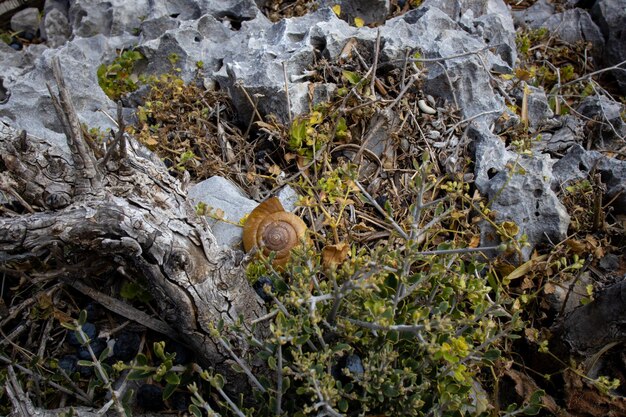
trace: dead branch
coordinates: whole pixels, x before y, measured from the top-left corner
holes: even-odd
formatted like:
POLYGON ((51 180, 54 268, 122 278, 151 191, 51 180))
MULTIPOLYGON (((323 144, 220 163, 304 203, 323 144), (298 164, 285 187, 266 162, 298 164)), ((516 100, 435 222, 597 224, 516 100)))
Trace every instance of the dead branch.
POLYGON ((69 152, 42 139, 21 135, 7 126, 0 125, 0 165, 6 168, 5 175, 20 198, 12 198, 13 207, 23 207, 16 215, 0 217, 0 265, 7 274, 17 264, 26 265, 47 263, 47 274, 55 274, 65 280, 76 280, 88 286, 88 279, 105 272, 84 262, 77 267, 79 259, 98 259, 109 264, 111 269, 121 268, 129 274, 143 276, 160 311, 160 318, 178 331, 181 338, 194 349, 205 366, 209 366, 224 375, 233 391, 245 391, 248 385, 231 369, 232 355, 245 356, 248 348, 243 342, 244 338, 228 338, 231 354, 209 332, 218 321, 232 323, 242 318, 244 326, 259 337, 261 330, 252 328, 251 322, 265 315, 263 306, 246 279, 240 256, 231 250, 218 247, 210 230, 196 214, 180 185, 159 162, 139 156, 139 145, 131 139, 128 148, 109 156, 106 167, 100 164, 82 136, 78 119, 62 76, 60 63, 54 61, 53 68, 60 96, 52 100, 64 126, 69 152), (28 263, 36 258, 39 263, 28 263))

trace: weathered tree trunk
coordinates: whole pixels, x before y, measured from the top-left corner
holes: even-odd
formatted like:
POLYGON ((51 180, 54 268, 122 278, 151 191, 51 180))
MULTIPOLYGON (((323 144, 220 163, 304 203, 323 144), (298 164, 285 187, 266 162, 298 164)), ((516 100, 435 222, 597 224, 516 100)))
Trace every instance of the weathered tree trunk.
MULTIPOLYGON (((0 213, 0 264, 8 266, 36 260, 47 265, 47 275, 80 280, 102 274, 103 265, 124 269, 130 274, 142 274, 160 309, 161 315, 197 353, 206 366, 211 366, 226 376, 229 383, 242 379, 240 375, 233 377, 228 352, 210 334, 211 325, 221 320, 229 324, 241 316, 246 327, 264 312, 260 301, 246 280, 240 256, 230 250, 219 248, 207 225, 194 211, 179 183, 168 174, 164 166, 139 156, 132 140, 127 147, 122 125, 115 144, 107 156, 97 159, 92 149, 82 136, 79 122, 68 92, 63 83, 58 62, 54 62, 53 67, 59 90, 59 98, 53 97, 57 113, 63 124, 70 151, 60 150, 44 140, 16 132, 9 127, 0 125, 0 187, 23 209, 20 215, 7 210, 0 213)), ((242 339, 232 336, 228 340, 235 352, 243 356, 247 348, 242 339)))

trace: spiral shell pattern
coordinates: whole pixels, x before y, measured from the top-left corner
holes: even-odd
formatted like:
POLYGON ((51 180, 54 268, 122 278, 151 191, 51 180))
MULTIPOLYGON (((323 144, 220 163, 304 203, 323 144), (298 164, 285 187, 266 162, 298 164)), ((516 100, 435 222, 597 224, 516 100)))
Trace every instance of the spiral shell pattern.
POLYGON ((255 247, 263 251, 266 256, 275 251, 274 265, 281 267, 285 265, 289 258, 291 249, 299 245, 306 232, 306 225, 302 219, 292 213, 286 212, 277 198, 273 197, 262 203, 253 210, 249 215, 244 225, 243 238, 244 249, 247 253, 255 247))

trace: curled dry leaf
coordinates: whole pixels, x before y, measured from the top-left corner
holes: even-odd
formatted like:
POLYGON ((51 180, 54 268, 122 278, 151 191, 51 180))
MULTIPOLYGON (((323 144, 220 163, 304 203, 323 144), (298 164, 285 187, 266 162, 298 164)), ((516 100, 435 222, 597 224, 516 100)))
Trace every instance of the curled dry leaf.
POLYGON ((329 245, 325 246, 322 250, 322 263, 324 267, 330 269, 334 269, 343 262, 345 261, 349 252, 349 246, 346 242, 342 242, 335 245, 329 245))
POLYGON ((267 257, 273 251, 275 255, 273 265, 278 268, 284 267, 288 260, 292 249, 300 245, 305 235, 307 228, 303 220, 291 213, 285 211, 278 198, 273 197, 258 205, 248 216, 243 229, 243 242, 245 251, 249 252, 255 247, 262 251, 267 257))

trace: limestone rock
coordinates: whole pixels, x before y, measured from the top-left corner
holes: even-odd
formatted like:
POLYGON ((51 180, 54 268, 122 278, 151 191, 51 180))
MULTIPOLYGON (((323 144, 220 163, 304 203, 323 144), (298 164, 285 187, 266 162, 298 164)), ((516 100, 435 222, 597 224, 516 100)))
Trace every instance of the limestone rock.
POLYGON ((349 23, 354 24, 356 18, 363 19, 364 25, 368 25, 376 23, 383 23, 390 12, 390 0, 320 0, 320 7, 331 7, 338 4, 341 8, 341 13, 339 17, 343 20, 349 23))
POLYGON ((56 48, 64 44, 69 38, 71 34, 71 28, 66 15, 54 7, 52 10, 45 15, 43 22, 44 34, 47 46, 51 48, 56 48))
POLYGON ((37 31, 39 27, 39 10, 34 7, 29 7, 18 12, 14 14, 11 18, 11 30, 18 33, 23 32, 28 32, 34 35, 37 31))
POLYGON ((568 115, 561 118, 561 126, 553 133, 541 133, 541 140, 536 143, 534 149, 557 155, 561 155, 567 151, 572 146, 582 140, 583 136, 583 121, 570 115, 568 115))
POLYGON ((599 29, 592 19, 588 12, 582 9, 575 8, 551 16, 540 25, 549 29, 549 31, 563 40, 570 43, 574 43, 578 41, 584 41, 591 42, 595 48, 602 48, 604 45, 604 39, 599 29))
POLYGON ((588 120, 595 120, 595 129, 596 135, 593 136, 599 140, 593 145, 603 149, 620 149, 624 144, 624 139, 626 136, 626 124, 621 115, 624 110, 624 105, 603 96, 591 96, 584 99, 580 104, 576 110, 588 120))
POLYGON ((15 54, 17 58, 10 61, 1 60, 0 72, 4 87, 11 96, 4 104, 0 104, 0 119, 16 129, 24 129, 33 135, 50 139, 62 149, 67 149, 65 137, 52 106, 46 87, 50 74, 50 64, 53 57, 58 56, 73 96, 74 102, 82 122, 91 127, 97 127, 103 130, 113 127, 113 123, 103 111, 111 115, 115 115, 115 105, 99 87, 96 72, 98 66, 115 54, 115 49, 128 44, 123 39, 106 37, 100 35, 89 38, 79 38, 67 43, 58 49, 49 49, 42 45, 32 45, 26 50, 15 54))
MULTIPOLYGON (((626 0, 599 0, 595 2, 591 11, 594 21, 598 24, 606 42, 606 47, 604 50, 604 64, 608 66, 615 65, 626 60, 626 0)), ((612 73, 620 88, 622 93, 626 93, 626 78, 623 70, 612 73)))
POLYGON ((188 191, 188 195, 196 205, 201 202, 207 205, 212 211, 219 210, 223 211, 223 219, 227 221, 217 220, 207 216, 207 219, 211 227, 212 232, 220 246, 227 246, 236 247, 241 244, 242 236, 242 227, 238 225, 240 220, 253 210, 258 205, 255 201, 248 198, 239 187, 229 180, 218 176, 214 176, 190 187, 188 191))
MULTIPOLYGON (((526 234, 530 245, 522 249, 522 260, 527 260, 535 246, 549 239, 554 242, 558 242, 565 238, 570 220, 568 213, 552 188, 555 180, 551 170, 555 162, 547 155, 523 156, 506 150, 503 141, 497 136, 470 128, 470 133, 476 144, 476 178, 475 182, 478 189, 489 200, 491 209, 496 212, 496 222, 502 222, 506 220, 515 222, 520 227, 520 234, 526 234)), ((481 227, 483 244, 492 244, 498 242, 492 228, 486 224, 481 227)))
MULTIPOLYGON (((549 119, 555 116, 549 106, 548 99, 542 88, 540 88, 528 85, 527 87, 529 92, 527 97, 528 103, 528 111, 529 125, 534 131, 549 119)), ((520 87, 513 90, 512 95, 517 101, 518 106, 521 106, 524 88, 520 87)))
POLYGON ((540 27, 548 18, 554 14, 555 10, 554 5, 545 0, 539 0, 531 6, 520 11, 513 11, 512 14, 515 25, 523 27, 533 28, 540 27))
POLYGON ((141 25, 141 18, 147 16, 150 9, 148 0, 136 0, 132 2, 121 0, 112 0, 104 2, 99 0, 72 0, 69 9, 69 20, 73 28, 73 32, 75 36, 86 37, 94 36, 100 34, 111 36, 117 36, 126 33, 132 33, 141 25))
POLYGON ((611 205, 616 213, 626 213, 626 161, 619 160, 607 157, 598 152, 592 151, 587 151, 577 144, 570 148, 569 152, 554 165, 554 176, 559 187, 564 187, 578 180, 589 179, 592 172, 600 173, 602 183, 606 186, 605 203, 611 202, 611 205))

